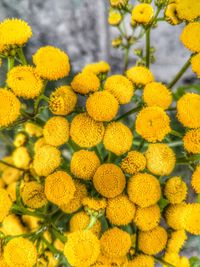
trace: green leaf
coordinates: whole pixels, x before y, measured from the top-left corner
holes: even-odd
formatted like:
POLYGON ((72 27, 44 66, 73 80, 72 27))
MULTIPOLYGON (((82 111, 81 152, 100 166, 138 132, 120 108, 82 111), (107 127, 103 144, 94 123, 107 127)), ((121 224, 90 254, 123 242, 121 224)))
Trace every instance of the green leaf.
POLYGON ((159 201, 158 204, 161 210, 161 213, 169 203, 170 202, 166 199, 162 197, 159 201))
POLYGON ((200 267, 200 259, 197 257, 191 257, 189 261, 190 261, 190 266, 193 267, 200 267))

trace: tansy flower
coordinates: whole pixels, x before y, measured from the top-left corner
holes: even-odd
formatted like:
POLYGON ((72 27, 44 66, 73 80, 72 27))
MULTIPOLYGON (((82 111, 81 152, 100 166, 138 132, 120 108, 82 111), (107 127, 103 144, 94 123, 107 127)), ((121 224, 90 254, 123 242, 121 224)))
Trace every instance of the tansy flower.
POLYGON ((106 209, 106 216, 108 219, 112 224, 120 226, 121 225, 126 225, 130 223, 133 219, 135 214, 135 209, 136 211, 135 205, 130 201, 126 195, 120 195, 116 197, 108 200, 108 203, 106 209))
POLYGON ((16 167, 24 169, 28 169, 31 159, 30 155, 29 154, 28 149, 25 147, 20 147, 16 149, 15 149, 12 156, 13 156, 13 162, 16 167))
POLYGON ((27 132, 30 136, 41 137, 43 133, 43 129, 38 125, 34 123, 28 122, 25 124, 25 128, 26 134, 27 132))
POLYGON ((184 203, 179 203, 181 204, 177 204, 169 205, 166 210, 165 214, 165 218, 167 223, 169 227, 173 228, 175 230, 179 230, 184 229, 185 225, 185 220, 187 216, 187 205, 184 203))
POLYGON ((100 166, 97 170, 93 178, 93 183, 96 190, 103 196, 109 198, 113 198, 121 194, 123 191, 125 187, 126 179, 125 181, 125 176, 120 168, 116 165, 109 163, 105 163, 100 166))
POLYGON ((94 73, 86 71, 80 73, 75 76, 74 77, 71 83, 71 86, 73 90, 77 93, 85 95, 91 93, 89 92, 94 92, 98 90, 100 86, 100 81, 98 77, 94 73))
POLYGON ((73 111, 76 105, 77 101, 77 96, 73 91, 70 86, 60 86, 50 95, 49 104, 49 108, 53 114, 58 115, 67 115, 73 111))
POLYGON ((31 208, 36 209, 42 207, 47 204, 47 200, 45 195, 44 192, 44 186, 41 184, 35 181, 31 181, 31 182, 24 183, 24 184, 20 191, 20 194, 25 205, 26 205, 31 208))
POLYGON ((103 138, 104 132, 104 127, 102 122, 98 122, 94 120, 85 113, 82 113, 77 115, 72 119, 70 130, 70 135, 73 141, 81 147, 89 148, 95 146, 101 142, 103 138))
POLYGON ((200 235, 200 204, 198 203, 192 203, 187 205, 186 210, 187 215, 185 217, 185 224, 184 226, 186 231, 190 233, 191 234, 196 235, 200 235))
POLYGON ((134 88, 132 82, 122 75, 113 75, 106 79, 104 86, 104 90, 106 90, 113 94, 120 104, 126 104, 130 102, 134 92, 134 88))
POLYGON ((96 62, 94 63, 88 64, 84 67, 82 71, 86 71, 91 72, 97 75, 106 73, 110 71, 110 66, 107 62, 103 61, 98 61, 100 62, 96 62))
POLYGON ((164 194, 169 201, 170 203, 175 204, 181 203, 182 201, 186 199, 187 193, 187 186, 185 182, 183 181, 181 177, 177 176, 170 178, 165 184, 164 190, 164 194))
POLYGON ((93 264, 97 259, 100 253, 100 243, 96 236, 90 231, 77 231, 67 235, 67 241, 64 248, 64 254, 71 266, 89 266, 93 264))
POLYGON ((187 239, 187 236, 185 230, 179 230, 172 232, 169 239, 168 238, 167 247, 167 251, 171 253, 176 253, 178 254, 182 248, 184 244, 187 239))
POLYGON ((195 192, 199 194, 200 192, 200 165, 198 166, 197 166, 195 171, 193 172, 191 182, 192 186, 195 191, 195 192))
POLYGON ((136 120, 136 129, 137 133, 141 135, 144 139, 150 142, 162 141, 167 134, 171 131, 170 124, 170 119, 168 115, 159 107, 146 107, 141 110, 138 114, 136 120))
POLYGON ((102 198, 85 197, 82 202, 82 203, 85 208, 85 209, 89 209, 91 211, 101 211, 105 209, 107 205, 106 199, 102 198))
POLYGON ((8 193, 5 189, 1 188, 0 189, 0 221, 1 223, 8 214, 12 205, 12 202, 8 194, 8 193))
POLYGON ((3 171, 2 175, 2 179, 7 185, 12 183, 13 182, 17 181, 20 177, 21 173, 22 172, 18 170, 18 169, 10 167, 8 167, 3 171))
POLYGON ((146 85, 143 92, 143 99, 147 106, 156 106, 160 107, 164 109, 168 109, 172 102, 172 95, 168 88, 164 85, 160 83, 156 82, 153 82, 146 85))
MULTIPOLYGON (((22 224, 20 220, 16 215, 12 214, 10 214, 3 220, 2 225, 2 229, 1 229, 4 233, 6 235, 21 235, 25 233, 26 231, 25 227, 22 224)), ((1 264, 0 266, 2 267, 1 264)))
POLYGON ((25 134, 21 132, 19 132, 15 137, 13 144, 16 146, 14 147, 19 147, 24 145, 26 143, 27 139, 27 138, 26 134, 25 134))
POLYGON ((74 175, 78 178, 85 180, 90 180, 94 175, 94 174, 99 166, 100 166, 100 161, 98 157, 94 151, 83 150, 79 150, 73 154, 70 163, 70 169, 73 175, 74 175))
POLYGON ((110 121, 115 117, 118 112, 119 106, 117 99, 110 93, 106 91, 99 91, 101 92, 96 92, 88 97, 88 98, 86 102, 86 108, 88 113, 94 120, 99 121, 110 121))
POLYGON ((128 2, 128 0, 110 0, 110 5, 113 7, 117 8, 121 8, 125 6, 126 6, 126 5, 128 2))
POLYGON ((3 255, 5 260, 8 265, 8 266, 13 267, 19 266, 28 267, 33 266, 36 264, 37 258, 37 252, 36 248, 31 241, 22 237, 18 237, 10 240, 5 246, 3 255))
POLYGON ((144 170, 146 166, 146 159, 144 155, 140 152, 136 151, 130 151, 126 157, 122 160, 121 164, 121 168, 125 173, 132 174, 136 174, 136 173, 144 170))
POLYGON ((142 24, 148 24, 152 19, 154 15, 154 11, 152 6, 150 4, 142 3, 135 6, 132 11, 131 19, 131 23, 134 25, 135 23, 142 24))
POLYGON ((154 258, 150 256, 141 254, 135 257, 130 261, 129 261, 127 266, 130 267, 154 267, 154 258))
POLYGON ((183 138, 184 147, 187 152, 196 154, 200 153, 200 127, 199 129, 195 129, 187 131, 187 132, 183 138))
POLYGON ((68 142, 69 136, 69 122, 63 117, 59 116, 55 116, 55 117, 50 118, 46 123, 43 129, 43 134, 46 144, 48 144, 54 146, 60 146, 68 142))
POLYGON ((200 102, 200 95, 193 93, 186 93, 178 100, 177 105, 177 117, 180 122, 186 127, 191 128, 200 128, 200 108, 199 110, 200 102))
POLYGON ((200 52, 200 23, 198 22, 192 22, 185 26, 181 35, 180 38, 182 42, 185 47, 193 52, 200 52))
POLYGON ((177 24, 181 23, 181 21, 177 15, 177 5, 176 3, 172 3, 168 5, 167 6, 165 10, 165 17, 168 22, 173 25, 177 25, 177 24))
POLYGON ((166 144, 156 143, 158 144, 149 144, 147 151, 146 150, 145 155, 147 163, 147 167, 149 171, 156 175, 160 175, 164 176, 165 175, 169 175, 173 170, 175 166, 176 160, 175 154, 174 153, 172 149, 166 144))
POLYGON ((33 56, 33 61, 36 66, 36 70, 39 75, 43 78, 49 80, 57 80, 65 77, 69 75, 70 69, 70 65, 68 55, 64 52, 58 48, 51 46, 44 46, 37 50, 37 51, 33 56))
POLYGON ((200 2, 195 0, 180 0, 182 1, 177 1, 177 9, 176 7, 178 17, 183 20, 191 21, 199 17, 200 15, 200 2))
POLYGON ((47 176, 50 174, 60 165, 61 161, 61 152, 56 148, 52 146, 48 145, 45 145, 43 146, 37 150, 34 156, 33 165, 34 170, 36 171, 37 175, 42 176, 47 176))
MULTIPOLYGON (((163 258, 163 260, 169 264, 172 264, 174 266, 180 266, 179 264, 180 260, 180 256, 176 253, 170 252, 166 252, 163 258)), ((168 266, 164 265, 162 266, 166 267, 168 266)))
POLYGON ((9 126, 7 125, 11 124, 18 118, 20 114, 20 110, 21 106, 20 102, 16 96, 10 91, 0 88, 0 127, 5 126, 9 126))
POLYGON ((180 256, 179 262, 179 266, 184 267, 190 267, 191 266, 190 263, 189 259, 186 257, 182 256, 181 258, 180 256))
POLYGON ((5 261, 5 260, 2 254, 0 257, 0 266, 3 267, 9 267, 5 261))
POLYGON ((107 127, 105 131, 105 134, 103 139, 103 143, 105 147, 108 151, 110 151, 119 156, 129 151, 132 145, 133 139, 133 135, 129 128, 127 126, 120 122, 111 122, 107 127))
POLYGON ((127 266, 127 263, 128 261, 126 256, 120 257, 113 257, 111 258, 106 256, 102 253, 101 252, 96 262, 93 266, 94 267, 101 267, 99 266, 103 267, 118 266, 123 266, 123 267, 127 266))
POLYGON ((29 39, 32 35, 32 31, 29 25, 24 21, 19 19, 13 18, 11 19, 6 19, 0 23, 0 44, 3 45, 16 45, 21 46, 25 44, 29 39))
POLYGON ((154 78, 153 75, 149 69, 145 67, 141 66, 135 66, 127 70, 126 75, 135 85, 140 86, 138 85, 143 85, 143 86, 151 82, 153 82, 154 78))
POLYGON ((37 73, 34 67, 30 66, 16 66, 9 71, 7 75, 7 83, 8 85, 12 90, 16 96, 22 97, 26 99, 32 99, 40 95, 41 92, 43 87, 43 82, 42 80, 37 73))
POLYGON ((200 53, 199 53, 195 55, 191 58, 191 64, 193 72, 196 73, 197 77, 200 78, 200 53))
POLYGON ((165 247, 167 242, 167 238, 168 238, 166 230, 163 227, 159 226, 158 226, 153 229, 154 230, 143 232, 139 231, 138 241, 138 245, 140 250, 146 254, 153 255, 157 254, 162 251, 165 247))
POLYGON ((34 147, 34 151, 36 154, 36 151, 39 151, 37 150, 46 145, 46 142, 44 138, 42 138, 44 137, 40 138, 35 142, 34 147))
POLYGON ((152 205, 152 206, 144 208, 138 207, 136 210, 135 216, 134 218, 134 222, 138 228, 142 231, 149 231, 158 226, 159 222, 160 222, 161 214, 160 209, 158 205, 152 205))
POLYGON ((109 14, 108 18, 108 22, 109 24, 114 26, 119 25, 122 19, 122 17, 120 13, 115 11, 110 11, 109 14))
POLYGON ((55 204, 59 206, 66 205, 73 199, 76 188, 73 180, 71 176, 65 172, 63 171, 57 171, 45 178, 45 194, 48 200, 55 204))
POLYGON ((131 201, 141 207, 148 207, 155 204, 158 202, 161 196, 161 190, 159 182, 154 176, 147 173, 138 173, 130 178, 128 184, 128 194, 131 201))
POLYGON ((126 232, 116 227, 114 227, 104 232, 101 238, 100 242, 101 246, 101 250, 104 255, 110 258, 116 257, 117 258, 125 256, 128 252, 131 246, 131 239, 130 235, 126 232))

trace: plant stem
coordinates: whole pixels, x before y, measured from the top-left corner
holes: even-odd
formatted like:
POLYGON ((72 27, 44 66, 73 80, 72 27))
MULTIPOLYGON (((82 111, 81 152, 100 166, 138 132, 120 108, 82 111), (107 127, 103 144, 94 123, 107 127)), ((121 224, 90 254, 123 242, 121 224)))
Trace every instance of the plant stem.
POLYGON ((140 110, 141 108, 141 106, 136 107, 134 108, 122 115, 115 119, 117 120, 114 121, 118 121, 129 116, 130 115, 140 110))
POLYGON ((0 160, 0 164, 1 163, 9 167, 17 169, 21 171, 27 171, 25 169, 19 168, 14 165, 13 165, 2 160, 0 160))
POLYGON ((8 68, 7 66, 8 70, 9 72, 14 66, 14 60, 15 62, 14 57, 8 57, 8 68))
POLYGON ((30 211, 24 207, 16 205, 15 203, 12 207, 12 212, 16 214, 23 214, 32 216, 40 218, 43 218, 44 220, 45 215, 43 215, 43 214, 36 211, 30 211))
POLYGON ((150 66, 150 34, 151 28, 148 28, 146 32, 146 67, 149 68, 150 66))
POLYGON ((91 215, 90 217, 90 221, 86 228, 84 229, 87 230, 88 230, 92 228, 96 222, 97 221, 97 217, 91 215))
POLYGON ((27 65, 27 61, 24 55, 22 47, 21 46, 18 50, 18 55, 20 60, 22 64, 23 65, 27 65))
POLYGON ((183 138, 183 135, 180 133, 174 130, 173 129, 170 133, 171 135, 181 138, 183 138))

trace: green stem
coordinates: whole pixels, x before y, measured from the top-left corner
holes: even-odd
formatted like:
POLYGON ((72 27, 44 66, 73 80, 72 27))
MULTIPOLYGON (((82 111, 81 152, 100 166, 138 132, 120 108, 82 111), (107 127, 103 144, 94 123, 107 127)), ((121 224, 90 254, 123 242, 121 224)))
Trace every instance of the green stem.
POLYGON ((148 28, 147 32, 146 30, 146 67, 149 68, 150 66, 150 42, 151 44, 150 39, 150 34, 151 28, 148 28))
POLYGON ((42 240, 46 245, 50 251, 54 254, 60 254, 60 252, 51 244, 43 237, 42 236, 42 240))
POLYGON ((157 261, 157 262, 162 264, 163 265, 170 267, 175 267, 175 266, 167 262, 160 258, 154 256, 155 261, 157 261))
POLYGON ((115 119, 117 120, 114 121, 119 121, 125 118, 134 113, 135 113, 141 109, 141 106, 136 107, 134 108, 122 115, 115 119))
POLYGON ((43 218, 44 220, 45 216, 44 214, 43 216, 43 214, 36 211, 30 211, 24 207, 16 205, 15 203, 12 207, 12 212, 16 214, 22 214, 29 215, 34 217, 43 218))
POLYGON ((18 55, 20 60, 22 64, 23 65, 27 65, 27 61, 25 57, 23 52, 23 48, 21 46, 18 50, 18 55))
POLYGON ((172 135, 178 137, 182 139, 183 137, 183 135, 177 131, 173 130, 169 133, 172 135))
POLYGON ((14 60, 15 62, 14 57, 8 57, 8 68, 7 66, 8 70, 9 72, 14 66, 14 60))
POLYGON ((137 150, 137 151, 141 151, 145 144, 145 140, 143 139, 142 139, 140 144, 139 145, 138 149, 137 150))
POLYGON ((25 169, 16 167, 16 166, 6 162, 2 160, 0 160, 0 164, 1 163, 9 167, 17 169, 21 171, 27 171, 25 169))
POLYGON ((61 242, 65 243, 67 241, 67 237, 66 237, 59 232, 56 227, 52 224, 52 230, 55 235, 61 242))
POLYGON ((88 230, 92 228, 96 222, 97 221, 97 217, 95 216, 90 216, 90 221, 86 228, 84 229, 87 230, 88 230))

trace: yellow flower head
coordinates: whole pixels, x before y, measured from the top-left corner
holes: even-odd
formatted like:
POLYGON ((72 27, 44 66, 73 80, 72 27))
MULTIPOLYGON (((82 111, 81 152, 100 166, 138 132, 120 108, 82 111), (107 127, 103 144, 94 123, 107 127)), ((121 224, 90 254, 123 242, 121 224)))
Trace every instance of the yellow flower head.
POLYGON ((187 206, 185 203, 182 203, 178 204, 172 204, 167 207, 165 214, 165 218, 167 223, 169 227, 173 228, 175 230, 179 230, 184 229, 185 223, 185 219, 187 215, 187 206))
POLYGON ((161 196, 161 191, 160 184, 157 178, 154 177, 154 176, 147 173, 138 173, 130 178, 128 184, 128 194, 131 201, 141 207, 148 207, 155 204, 158 202, 161 196))
POLYGON ((113 75, 106 79, 104 86, 104 89, 108 91, 112 94, 113 94, 120 104, 126 104, 130 102, 134 92, 134 88, 132 82, 122 75, 113 75))
POLYGON ((181 258, 180 256, 179 262, 179 266, 184 267, 190 267, 191 266, 190 263, 189 259, 186 257, 182 256, 181 258))
POLYGON ((34 67, 30 66, 16 66, 9 71, 7 75, 7 83, 16 96, 22 97, 26 99, 32 99, 40 95, 41 92, 43 87, 43 82, 41 78, 38 75, 34 67))
POLYGON ((100 166, 97 170, 93 178, 93 182, 94 186, 99 193, 103 196, 109 198, 113 198, 121 194, 124 190, 126 181, 125 176, 120 168, 116 165, 109 163, 105 163, 100 166))
POLYGON ((64 254, 71 266, 89 266, 95 263, 100 253, 100 243, 96 236, 90 231, 76 231, 67 235, 67 241, 64 248, 64 254))
POLYGON ((37 51, 33 56, 33 61, 36 66, 36 70, 39 75, 43 78, 49 80, 57 80, 65 77, 69 75, 70 69, 70 65, 68 55, 64 52, 58 48, 51 46, 44 46, 37 50, 37 51))
POLYGON ((145 155, 147 162, 147 167, 149 171, 156 175, 169 175, 173 170, 175 166, 176 160, 175 154, 171 148, 166 144, 157 143, 155 144, 149 144, 147 151, 146 150, 145 155))
POLYGON ((24 184, 20 192, 21 198, 22 196, 23 203, 29 207, 34 209, 39 208, 47 204, 47 200, 45 195, 44 192, 44 186, 41 184, 35 181, 31 181, 31 182, 24 183, 24 184))
POLYGON ((192 22, 185 26, 181 35, 180 38, 182 42, 185 47, 193 52, 200 52, 200 22, 192 22))
POLYGON ((183 181, 181 177, 177 176, 171 178, 165 183, 164 194, 169 201, 170 203, 175 204, 181 203, 182 201, 186 199, 187 193, 187 186, 185 182, 183 181))
POLYGON ((184 244, 187 239, 187 236, 185 230, 179 230, 172 232, 169 239, 168 240, 167 247, 167 251, 171 253, 176 253, 178 254, 182 248, 184 244))
POLYGON ((20 235, 25 233, 26 231, 20 220, 16 215, 12 214, 10 215, 9 215, 3 220, 2 225, 2 229, 1 229, 4 233, 6 235, 20 235))
POLYGON ((101 142, 103 138, 104 132, 104 127, 102 122, 98 122, 94 120, 85 113, 82 113, 77 115, 72 119, 70 130, 70 135, 73 141, 81 147, 89 148, 95 146, 101 142))
POLYGON ((178 17, 183 20, 191 21, 199 17, 200 15, 200 2, 195 0, 180 0, 182 1, 177 1, 177 9, 176 7, 178 17))
POLYGON ((188 131, 183 138, 184 147, 186 151, 190 153, 194 153, 196 154, 200 153, 200 127, 199 129, 195 129, 191 130, 188 131))
POLYGON ((98 157, 94 151, 83 150, 79 150, 73 154, 70 163, 70 169, 73 175, 74 175, 78 178, 85 180, 90 180, 94 175, 97 169, 100 165, 100 161, 98 157))
POLYGON ((120 13, 115 11, 112 11, 112 9, 109 13, 108 22, 109 24, 114 26, 119 25, 122 19, 122 17, 120 13))
POLYGON ((43 134, 46 144, 54 146, 60 146, 68 142, 69 136, 69 122, 63 117, 59 116, 55 116, 51 118, 46 122, 46 123, 43 130, 43 134))
POLYGON ((165 248, 167 241, 168 238, 166 230, 162 227, 158 226, 156 227, 150 231, 143 232, 139 232, 138 243, 139 249, 146 254, 153 255, 157 254, 163 250, 165 248))
POLYGON ((100 86, 100 81, 98 77, 92 72, 87 71, 83 71, 75 76, 72 81, 71 84, 72 89, 77 93, 85 95, 98 90, 100 86))
POLYGON ((77 101, 77 96, 73 91, 70 86, 60 86, 50 95, 49 104, 49 108, 53 114, 58 115, 67 115, 73 111, 76 105, 77 101))
POLYGON ((126 74, 129 79, 136 85, 143 85, 143 86, 149 83, 154 81, 154 79, 153 75, 149 69, 145 67, 141 66, 135 66, 127 70, 126 74))
POLYGON ((24 145, 26 143, 27 139, 27 138, 26 134, 25 134, 21 132, 19 132, 15 137, 13 144, 16 146, 14 147, 19 147, 24 145))
POLYGON ((144 139, 150 142, 162 141, 167 134, 171 131, 170 124, 170 119, 169 117, 162 108, 158 107, 146 107, 141 110, 138 114, 136 120, 136 129, 137 133, 141 135, 144 139))
POLYGON ((12 205, 12 202, 7 191, 5 189, 1 188, 0 189, 0 221, 1 223, 8 214, 12 205))
POLYGON ((85 208, 90 210, 91 211, 101 211, 105 209, 107 205, 107 203, 105 199, 103 198, 98 198, 100 199, 91 197, 85 197, 82 202, 82 203, 85 208))
POLYGON ((116 227, 114 227, 104 232, 102 236, 100 241, 101 245, 101 250, 103 254, 109 258, 117 258, 126 256, 126 255, 131 247, 131 239, 130 235, 126 232, 116 227))
POLYGON ((91 72, 97 75, 106 73, 110 71, 110 66, 107 62, 103 61, 98 61, 100 62, 96 62, 94 63, 88 64, 84 67, 82 71, 86 71, 91 72))
POLYGON ((74 182, 71 176, 65 172, 63 171, 57 171, 45 178, 45 194, 48 200, 55 204, 59 206, 66 205, 73 199, 76 189, 74 182))
POLYGON ((184 226, 185 230, 191 234, 196 235, 200 235, 200 204, 198 203, 187 204, 186 211, 187 215, 185 217, 185 224, 184 226))
POLYGON ((200 166, 199 164, 196 168, 196 169, 192 175, 192 179, 191 182, 192 186, 195 191, 195 192, 199 194, 200 192, 200 166))
POLYGON ((191 64, 193 72, 196 73, 197 77, 200 78, 200 53, 197 54, 193 56, 192 56, 191 60, 191 64))
POLYGON ((121 225, 126 225, 130 223, 133 219, 135 214, 135 209, 136 211, 135 205, 130 201, 126 195, 120 195, 116 197, 108 200, 108 202, 106 210, 106 216, 108 219, 112 224, 120 226, 121 225))
POLYGON ((41 137, 43 133, 43 129, 38 125, 34 123, 28 122, 25 124, 25 130, 30 136, 41 137))
POLYGON ((177 5, 176 3, 172 3, 168 5, 167 6, 165 10, 165 17, 168 22, 173 25, 177 25, 177 24, 181 23, 181 22, 178 16, 177 15, 177 5))
POLYGON ((121 165, 122 170, 126 173, 131 174, 136 174, 136 173, 144 170, 146 166, 146 159, 144 155, 140 152, 136 151, 130 151, 126 157, 122 160, 121 165))
POLYGON ((37 175, 42 176, 47 176, 53 172, 59 166, 61 162, 61 152, 56 148, 52 146, 48 145, 45 145, 43 146, 37 150, 34 156, 33 167, 37 174, 37 175))
POLYGON ((36 248, 31 241, 22 237, 18 237, 10 240, 7 244, 4 249, 4 258, 9 267, 22 267, 20 266, 26 267, 30 267, 35 265, 37 260, 37 252, 36 248))
POLYGON ((146 85, 143 92, 143 99, 147 106, 156 106, 160 107, 164 109, 168 109, 172 102, 172 95, 168 88, 164 85, 160 83, 156 82, 153 82, 146 85))
POLYGON ((17 181, 20 177, 21 173, 22 172, 18 170, 18 169, 10 167, 8 167, 3 171, 2 175, 2 179, 5 183, 6 184, 8 185, 12 183, 13 182, 17 181))
POLYGON ((154 15, 154 11, 152 6, 150 4, 142 3, 135 6, 132 11, 131 21, 134 26, 135 23, 142 24, 149 24, 152 19, 154 15))
POLYGON ((7 125, 11 124, 18 118, 20 114, 20 110, 21 106, 20 102, 16 96, 10 91, 0 88, 0 127, 5 126, 9 126, 7 125))
POLYGON ((13 18, 11 19, 6 19, 0 23, 0 44, 3 45, 14 45, 23 46, 29 39, 32 35, 32 31, 29 25, 24 21, 19 19, 13 18))
POLYGON ((20 147, 14 150, 12 157, 13 155, 13 162, 16 167, 26 169, 30 168, 29 167, 29 163, 30 165, 31 158, 30 156, 27 148, 22 146, 23 147, 20 147))
POLYGON ((130 261, 128 263, 128 267, 153 267, 155 266, 154 262, 154 258, 150 256, 141 254, 135 257, 130 261))
POLYGON ((3 267, 9 267, 4 258, 2 254, 0 257, 0 266, 3 267))
POLYGON ((133 135, 131 131, 127 126, 120 122, 111 122, 107 127, 105 131, 105 134, 103 139, 103 143, 105 147, 108 151, 110 151, 119 156, 129 151, 131 148, 133 141, 133 135))
POLYGON ((149 231, 158 226, 159 222, 160 222, 161 214, 160 209, 158 205, 152 205, 152 206, 144 208, 138 207, 136 210, 135 216, 134 218, 134 222, 138 228, 142 231, 149 231))
POLYGON ((46 145, 45 139, 43 137, 41 138, 40 138, 35 142, 34 146, 34 150, 35 154, 37 150, 38 152, 38 148, 39 149, 45 145, 46 145))
POLYGON ((128 1, 129 0, 110 0, 110 5, 113 7, 117 8, 121 8, 127 5, 128 1))
MULTIPOLYGON (((173 265, 174 266, 179 266, 184 267, 180 265, 179 264, 180 260, 180 256, 176 253, 168 252, 166 252, 163 258, 164 261, 168 263, 173 265)), ((165 265, 163 265, 163 267, 168 267, 165 265)))
POLYGON ((200 128, 200 111, 199 107, 200 103, 200 95, 193 93, 186 93, 178 100, 177 105, 177 115, 178 119, 185 127, 192 128, 200 128))

